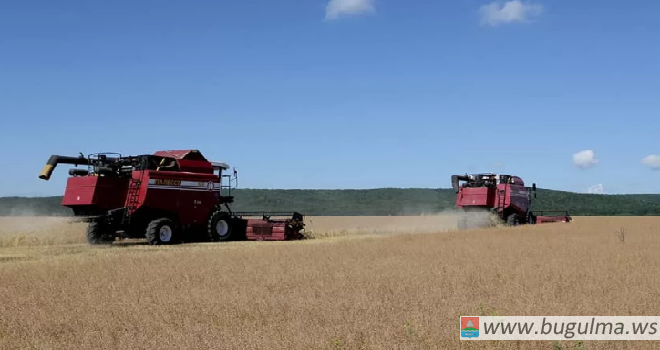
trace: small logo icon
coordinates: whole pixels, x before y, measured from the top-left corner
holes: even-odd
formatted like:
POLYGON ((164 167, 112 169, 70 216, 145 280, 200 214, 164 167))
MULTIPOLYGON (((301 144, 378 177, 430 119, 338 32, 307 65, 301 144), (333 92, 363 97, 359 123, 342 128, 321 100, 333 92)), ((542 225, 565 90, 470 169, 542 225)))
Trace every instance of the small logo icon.
POLYGON ((207 190, 209 191, 213 191, 215 187, 215 184, 211 181, 209 181, 206 185, 207 190))
POLYGON ((460 326, 461 338, 474 338, 479 336, 479 317, 461 317, 461 322, 460 326))

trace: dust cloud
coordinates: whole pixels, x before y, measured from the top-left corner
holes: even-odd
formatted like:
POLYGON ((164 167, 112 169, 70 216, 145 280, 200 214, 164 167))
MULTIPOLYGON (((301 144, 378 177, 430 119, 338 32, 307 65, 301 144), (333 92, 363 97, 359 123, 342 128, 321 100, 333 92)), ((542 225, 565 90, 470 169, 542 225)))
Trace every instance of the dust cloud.
POLYGON ((12 216, 0 217, 0 247, 62 244, 85 243, 85 224, 77 223, 68 217, 48 216, 37 216, 28 210, 22 209, 11 211, 12 216))
POLYGON ((352 216, 328 217, 314 216, 306 218, 306 232, 309 237, 316 238, 353 235, 382 235, 405 234, 425 234, 455 231, 465 229, 475 229, 499 226, 497 218, 486 211, 480 212, 465 212, 453 209, 438 211, 430 211, 415 215, 379 216, 352 216))
MULTIPOLYGON (((498 226, 497 220, 492 217, 487 211, 479 212, 465 212, 455 209, 421 211, 416 207, 418 215, 373 216, 309 216, 305 218, 306 225, 305 232, 308 238, 319 238, 361 235, 372 235, 427 234, 454 231, 465 229, 477 229, 498 226)), ((15 216, 0 217, 0 247, 71 244, 86 243, 85 230, 86 224, 74 221, 71 217, 55 217, 37 216, 25 210, 11 212, 15 216)))

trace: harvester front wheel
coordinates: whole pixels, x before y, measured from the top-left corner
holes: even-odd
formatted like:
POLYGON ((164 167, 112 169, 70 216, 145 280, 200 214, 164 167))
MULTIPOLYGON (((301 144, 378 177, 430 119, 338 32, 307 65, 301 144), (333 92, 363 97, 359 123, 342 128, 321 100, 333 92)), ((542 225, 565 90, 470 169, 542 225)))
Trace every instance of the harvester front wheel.
POLYGON ((520 219, 518 215, 519 214, 513 213, 507 217, 507 225, 510 226, 516 226, 520 225, 520 219))
POLYGON ((95 220, 88 223, 87 234, 87 240, 90 245, 112 244, 113 240, 106 236, 106 230, 105 226, 103 222, 99 220, 95 220))
POLYGON ((209 241, 214 242, 219 242, 228 241, 232 239, 233 227, 231 217, 227 213, 220 211, 215 211, 209 219, 207 229, 209 241))
POLYGON ((147 240, 150 245, 155 245, 172 244, 175 240, 175 227, 174 223, 171 219, 165 218, 160 218, 151 221, 148 226, 146 230, 146 236, 147 240))

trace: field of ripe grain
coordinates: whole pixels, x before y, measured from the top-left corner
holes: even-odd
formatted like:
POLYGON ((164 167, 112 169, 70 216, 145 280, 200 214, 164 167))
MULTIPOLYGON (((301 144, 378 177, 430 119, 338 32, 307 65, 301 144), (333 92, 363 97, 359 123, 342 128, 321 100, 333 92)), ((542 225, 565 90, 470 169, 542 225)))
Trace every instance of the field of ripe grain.
POLYGON ((376 234, 377 235, 408 233, 412 234, 417 233, 434 233, 443 232, 456 229, 457 225, 457 217, 455 213, 448 212, 442 214, 422 216, 372 216, 338 217, 307 217, 305 221, 307 234, 312 237, 317 238, 376 234))
POLYGON ((93 248, 84 244, 84 226, 35 218, 21 226, 18 219, 0 219, 0 242, 5 242, 0 249, 0 342, 2 349, 171 349, 190 348, 249 349, 657 349, 655 342, 530 342, 459 342, 458 315, 660 315, 656 296, 660 283, 656 272, 660 264, 660 218, 576 218, 574 223, 463 231, 448 230, 447 217, 307 218, 317 239, 295 242, 239 242, 156 247, 135 244, 93 248), (433 219, 442 227, 432 233, 433 219), (23 234, 25 244, 15 240, 17 234, 23 234))

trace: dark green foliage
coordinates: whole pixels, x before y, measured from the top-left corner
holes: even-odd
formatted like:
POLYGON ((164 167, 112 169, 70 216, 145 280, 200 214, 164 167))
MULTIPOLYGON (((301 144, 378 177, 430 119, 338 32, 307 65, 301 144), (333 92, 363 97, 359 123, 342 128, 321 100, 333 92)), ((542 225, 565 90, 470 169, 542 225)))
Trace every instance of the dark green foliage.
POLYGON ((660 195, 609 195, 583 194, 568 192, 547 190, 539 189, 537 198, 532 205, 532 210, 541 210, 545 209, 550 210, 568 210, 571 215, 580 216, 584 215, 599 216, 610 216, 614 215, 631 216, 660 215, 660 195))
MULTIPOLYGON (((432 213, 453 208, 456 194, 450 189, 413 189, 384 188, 364 190, 285 190, 239 189, 232 191, 237 201, 231 208, 236 211, 298 211, 306 215, 413 215, 423 213, 432 213)), ((537 198, 533 203, 532 210, 568 210, 571 215, 660 215, 660 195, 594 195, 539 189, 537 198)), ((0 216, 17 215, 71 215, 71 211, 60 205, 61 197, 0 197, 0 216)))
POLYGON ((235 190, 236 203, 233 207, 237 211, 298 211, 307 215, 409 215, 427 212, 435 212, 453 206, 454 200, 445 189, 403 189, 385 188, 383 189, 357 190, 269 190, 251 189, 235 190))
POLYGON ((0 216, 50 216, 54 215, 58 216, 65 215, 71 215, 71 210, 61 206, 61 199, 60 195, 55 197, 0 197, 0 216))

